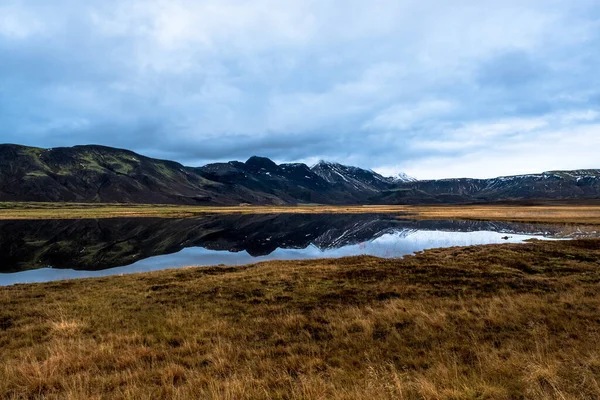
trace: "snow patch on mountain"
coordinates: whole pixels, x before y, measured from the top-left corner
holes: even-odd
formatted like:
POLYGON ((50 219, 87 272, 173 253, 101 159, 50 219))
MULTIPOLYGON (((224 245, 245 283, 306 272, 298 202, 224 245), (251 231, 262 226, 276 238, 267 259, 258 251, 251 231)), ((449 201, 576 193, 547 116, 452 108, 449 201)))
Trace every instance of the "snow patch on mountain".
POLYGON ((401 172, 396 175, 397 176, 391 177, 392 182, 396 183, 415 182, 419 180, 403 172, 401 172))
POLYGON ((343 165, 338 163, 321 160, 311 168, 312 172, 331 184, 344 186, 347 190, 362 191, 368 191, 375 192, 383 188, 387 188, 391 183, 388 179, 373 171, 356 167, 343 165))

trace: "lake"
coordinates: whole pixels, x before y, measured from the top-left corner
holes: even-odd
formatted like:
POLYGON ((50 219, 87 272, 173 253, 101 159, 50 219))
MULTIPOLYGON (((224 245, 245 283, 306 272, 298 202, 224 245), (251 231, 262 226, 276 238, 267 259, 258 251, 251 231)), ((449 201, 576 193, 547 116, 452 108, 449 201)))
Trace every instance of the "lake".
POLYGON ((600 237, 596 226, 441 220, 440 221, 422 221, 398 219, 395 215, 373 214, 295 214, 251 215, 231 214, 178 219, 144 218, 128 218, 77 220, 27 220, 0 221, 0 285, 113 275, 188 266, 219 265, 238 265, 268 260, 337 257, 366 254, 381 257, 399 257, 429 248, 512 242, 521 242, 528 239, 565 239, 591 237, 600 237))

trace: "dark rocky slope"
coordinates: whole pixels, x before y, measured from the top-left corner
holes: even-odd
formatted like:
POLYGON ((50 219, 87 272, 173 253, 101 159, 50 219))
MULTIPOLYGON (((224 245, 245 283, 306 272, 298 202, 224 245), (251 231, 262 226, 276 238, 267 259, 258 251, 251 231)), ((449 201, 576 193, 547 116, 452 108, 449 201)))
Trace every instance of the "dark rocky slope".
POLYGON ((333 184, 304 164, 276 164, 267 158, 252 157, 244 163, 235 161, 227 163, 210 164, 199 168, 186 167, 176 162, 154 159, 125 150, 93 145, 46 149, 6 144, 0 146, 0 201, 101 202, 231 205, 243 203, 262 204, 324 203, 329 204, 355 204, 363 202, 383 187, 390 189, 392 185, 372 184, 374 172, 353 168, 358 172, 362 171, 360 178, 366 180, 358 187, 349 187, 342 184, 333 184))

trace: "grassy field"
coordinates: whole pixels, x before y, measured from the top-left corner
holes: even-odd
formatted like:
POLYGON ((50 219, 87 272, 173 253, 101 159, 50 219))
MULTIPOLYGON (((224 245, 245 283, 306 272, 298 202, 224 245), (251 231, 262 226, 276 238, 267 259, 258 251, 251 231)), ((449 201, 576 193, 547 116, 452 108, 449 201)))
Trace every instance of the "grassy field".
POLYGON ((0 398, 139 399, 164 398, 249 399, 600 399, 600 239, 496 245, 431 250, 401 259, 358 257, 327 260, 269 262, 250 266, 194 268, 124 276, 0 288, 0 398))
POLYGON ((227 207, 205 206, 111 204, 53 203, 0 203, 0 219, 61 219, 136 217, 151 217, 178 218, 196 216, 205 214, 234 213, 254 214, 281 213, 397 213, 401 218, 422 219, 460 219, 529 222, 558 223, 600 224, 600 204, 592 205, 461 205, 429 206, 404 206, 400 205, 378 206, 338 206, 316 205, 286 206, 233 206, 227 207))
POLYGON ((475 205, 462 205, 458 206, 415 206, 407 207, 403 210, 410 215, 406 217, 421 219, 453 219, 507 221, 520 222, 565 223, 596 225, 600 224, 600 205, 475 205))
POLYGON ((14 203, 0 202, 0 219, 63 219, 134 217, 150 217, 177 218, 197 216, 205 214, 229 214, 233 213, 252 214, 299 213, 310 213, 314 214, 325 213, 400 213, 405 212, 405 207, 399 206, 338 206, 316 205, 288 206, 197 206, 163 205, 123 204, 62 203, 14 203))

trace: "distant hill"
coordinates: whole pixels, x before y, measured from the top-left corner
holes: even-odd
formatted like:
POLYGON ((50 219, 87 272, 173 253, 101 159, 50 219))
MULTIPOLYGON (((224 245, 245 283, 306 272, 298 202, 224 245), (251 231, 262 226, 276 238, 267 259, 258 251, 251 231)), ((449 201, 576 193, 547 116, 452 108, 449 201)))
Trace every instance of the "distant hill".
POLYGON ((154 159, 126 150, 94 145, 44 149, 3 143, 0 147, 0 201, 95 202, 116 203, 236 205, 241 203, 278 205, 304 203, 341 204, 395 204, 487 202, 521 200, 566 199, 585 199, 600 198, 600 170, 554 171, 540 174, 486 179, 452 179, 419 181, 404 174, 391 178, 366 169, 323 161, 311 167, 300 163, 277 164, 267 158, 253 156, 245 162, 212 163, 199 168, 187 167, 172 161, 154 159))
POLYGON ((489 179, 473 179, 467 178, 417 181, 400 183, 390 190, 382 191, 374 201, 383 204, 453 203, 547 200, 567 200, 600 198, 600 170, 596 169, 588 170, 560 171, 552 171, 543 173, 501 177, 489 179))

